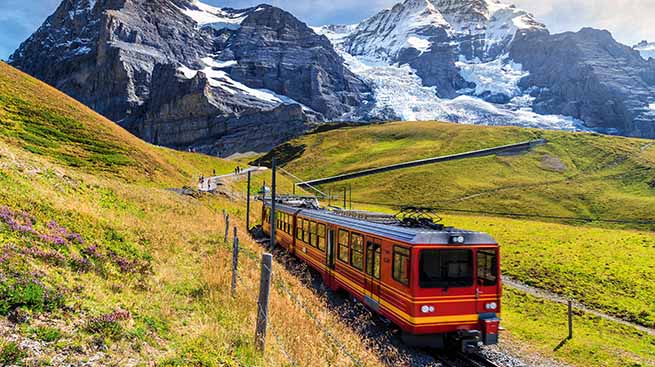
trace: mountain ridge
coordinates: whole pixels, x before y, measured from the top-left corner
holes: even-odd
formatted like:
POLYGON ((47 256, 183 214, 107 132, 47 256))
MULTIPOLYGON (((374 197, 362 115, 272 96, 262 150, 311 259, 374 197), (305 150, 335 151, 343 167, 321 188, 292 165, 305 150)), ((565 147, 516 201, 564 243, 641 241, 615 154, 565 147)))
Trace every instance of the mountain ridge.
POLYGON ((149 142, 184 150, 190 149, 220 156, 249 151, 263 151, 329 121, 440 120, 470 124, 507 125, 578 131, 589 131, 655 138, 655 62, 639 57, 639 51, 623 46, 600 31, 583 31, 567 36, 553 35, 528 12, 498 0, 406 0, 355 25, 310 27, 286 11, 266 4, 244 9, 218 8, 193 0, 66 0, 12 56, 10 63, 64 91, 149 142), (610 65, 612 72, 606 72, 592 65, 610 65), (547 48, 560 55, 557 59, 542 51, 547 48), (576 74, 569 71, 564 61, 573 63, 576 74))

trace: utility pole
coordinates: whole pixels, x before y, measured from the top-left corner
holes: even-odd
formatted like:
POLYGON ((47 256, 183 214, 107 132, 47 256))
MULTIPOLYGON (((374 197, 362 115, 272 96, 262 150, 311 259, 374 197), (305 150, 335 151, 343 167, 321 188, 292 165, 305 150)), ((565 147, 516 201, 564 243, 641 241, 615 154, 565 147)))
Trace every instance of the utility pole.
POLYGON ((271 236, 270 245, 270 249, 271 253, 275 250, 276 234, 276 161, 274 156, 272 159, 272 176, 271 199, 271 222, 270 220, 271 227, 270 232, 271 236))
POLYGON ((246 227, 247 231, 250 231, 250 211, 251 197, 250 199, 251 191, 251 171, 248 171, 247 176, 247 198, 246 219, 246 227))

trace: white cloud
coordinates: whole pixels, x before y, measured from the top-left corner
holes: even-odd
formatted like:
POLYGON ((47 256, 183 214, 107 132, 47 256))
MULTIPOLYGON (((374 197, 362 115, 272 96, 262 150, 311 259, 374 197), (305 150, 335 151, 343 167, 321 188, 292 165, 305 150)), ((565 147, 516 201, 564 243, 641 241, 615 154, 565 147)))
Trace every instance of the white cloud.
MULTIPOLYGON (((655 40, 655 29, 652 25, 655 18, 655 1, 649 0, 502 0, 509 3, 513 3, 531 12, 541 21, 547 24, 553 33, 557 33, 565 31, 577 31, 584 27, 591 27, 609 30, 619 41, 631 45, 643 39, 655 40)), ((301 19, 313 25, 320 25, 328 23, 354 23, 374 14, 382 9, 390 7, 402 0, 370 0, 366 1, 356 0, 267 0, 270 4, 289 10, 301 19)), ((204 0, 222 6, 241 7, 259 4, 262 0, 204 0)))
POLYGON ((655 40, 655 27, 653 27, 653 19, 655 19, 655 1, 648 0, 535 0, 512 0, 516 5, 532 12, 541 21, 547 24, 552 32, 576 31, 583 27, 591 27, 609 30, 619 41, 631 45, 643 39, 655 40))

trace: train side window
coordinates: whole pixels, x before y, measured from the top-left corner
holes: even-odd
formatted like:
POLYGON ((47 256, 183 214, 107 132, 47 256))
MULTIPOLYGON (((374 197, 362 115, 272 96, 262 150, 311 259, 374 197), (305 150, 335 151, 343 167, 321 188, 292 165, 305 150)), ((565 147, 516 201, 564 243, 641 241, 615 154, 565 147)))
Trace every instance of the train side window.
POLYGON ((493 286, 497 285, 498 277, 498 270, 497 254, 496 250, 481 249, 477 251, 477 273, 478 283, 483 286, 493 286))
POLYGON ((325 224, 318 223, 317 227, 318 243, 318 249, 322 251, 325 251, 326 247, 326 228, 325 224))
POLYGON ((409 249, 402 247, 398 246, 394 246, 393 251, 393 258, 392 271, 393 279, 402 284, 409 285, 410 253, 409 249))
POLYGON ((366 273, 380 280, 380 273, 381 251, 381 246, 373 242, 367 241, 366 268, 366 273))
POLYGON ((310 230, 309 232, 310 222, 307 220, 303 220, 303 242, 309 244, 309 240, 310 230))
POLYGON ((313 247, 318 247, 317 228, 317 223, 312 221, 311 223, 310 221, 310 245, 313 247))
POLYGON ((350 260, 350 264, 357 269, 363 270, 363 249, 364 243, 363 236, 356 233, 351 233, 350 260))
POLYGON ((343 230, 339 230, 338 243, 338 259, 343 262, 348 263, 349 259, 349 232, 343 230))
POLYGON ((303 226, 302 228, 303 219, 299 218, 297 218, 296 222, 297 222, 296 226, 297 230, 296 237, 298 240, 302 240, 303 238, 303 226))
POLYGON ((264 216, 264 219, 266 223, 270 223, 271 213, 271 212, 270 208, 266 208, 264 216))
POLYGON ((289 214, 285 213, 284 216, 284 231, 288 234, 292 233, 291 232, 290 228, 291 228, 290 222, 290 218, 289 214))

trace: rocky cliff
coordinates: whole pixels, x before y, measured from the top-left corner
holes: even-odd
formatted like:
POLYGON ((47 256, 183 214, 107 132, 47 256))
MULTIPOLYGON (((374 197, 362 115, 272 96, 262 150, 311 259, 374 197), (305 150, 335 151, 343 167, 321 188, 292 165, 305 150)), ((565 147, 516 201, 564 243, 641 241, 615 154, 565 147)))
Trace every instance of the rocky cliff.
POLYGON ((327 120, 369 121, 384 120, 444 120, 469 124, 510 125, 554 129, 592 131, 655 138, 655 60, 646 58, 651 44, 644 42, 632 48, 617 43, 608 32, 590 29, 554 35, 529 13, 499 0, 406 0, 357 24, 310 27, 282 9, 266 5, 245 9, 216 8, 195 0, 64 0, 55 12, 11 57, 12 64, 64 91, 148 141, 180 149, 192 149, 223 156, 251 150, 264 151, 327 120))
POLYGON ((11 57, 12 64, 62 90, 150 142, 182 149, 191 149, 222 155, 251 149, 263 151, 305 131, 315 123, 361 109, 369 88, 346 68, 328 40, 316 34, 304 24, 285 11, 266 5, 244 10, 218 9, 196 1, 176 0, 65 0, 51 17, 11 57), (260 131, 246 136, 243 130, 260 131))

